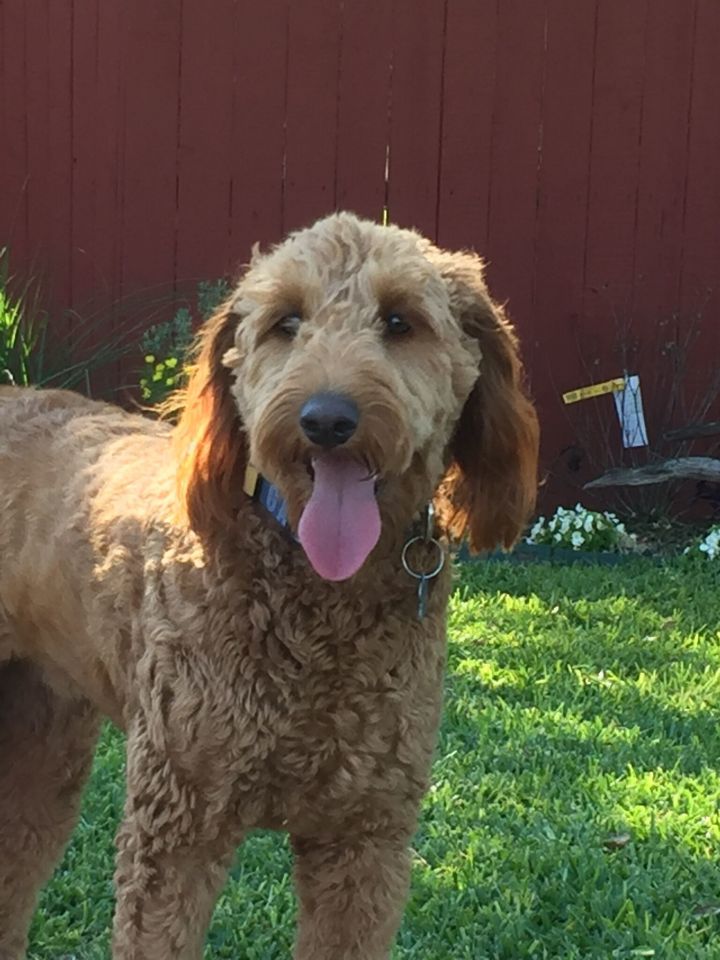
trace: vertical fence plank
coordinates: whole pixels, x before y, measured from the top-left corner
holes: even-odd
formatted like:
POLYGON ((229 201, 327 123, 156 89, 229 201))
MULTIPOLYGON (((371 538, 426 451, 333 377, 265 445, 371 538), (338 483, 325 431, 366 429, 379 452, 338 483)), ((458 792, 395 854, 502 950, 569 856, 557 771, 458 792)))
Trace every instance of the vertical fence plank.
POLYGON ((95 264, 96 210, 97 192, 96 128, 100 106, 97 99, 98 19, 98 0, 74 0, 72 84, 72 234, 71 241, 72 305, 82 312, 87 302, 100 284, 95 264))
MULTIPOLYGON (((113 276, 116 263, 112 257, 104 259, 102 255, 108 241, 112 251, 116 230, 107 227, 115 222, 112 209, 106 206, 105 179, 115 173, 115 154, 107 152, 113 143, 113 132, 117 119, 116 105, 107 95, 107 78, 118 79, 117 63, 101 55, 101 31, 102 5, 106 8, 105 13, 118 6, 117 0, 109 0, 103 4, 97 0, 73 0, 72 39, 72 164, 71 197, 72 207, 70 261, 72 295, 70 325, 78 352, 86 357, 106 344, 114 334, 113 276)), ((88 388, 102 391, 115 386, 119 373, 113 364, 94 375, 88 388)))
POLYGON ((26 9, 24 0, 5 0, 0 6, 0 54, 2 61, 0 76, 0 101, 2 112, 0 123, 2 187, 0 191, 0 246, 10 246, 11 264, 27 262, 28 256, 27 215, 27 163, 28 117, 27 86, 25 80, 25 21, 26 9))
POLYGON ((668 319, 678 306, 682 241, 682 219, 687 169, 687 144, 694 19, 694 1, 680 3, 672 2, 651 5, 648 13, 639 169, 638 213, 635 264, 634 314, 644 317, 649 325, 668 319))
POLYGON ((340 0, 317 0, 313 5, 291 3, 289 9, 285 181, 283 219, 283 232, 304 226, 335 208, 335 166, 337 139, 338 90, 340 39, 339 31, 340 15, 340 0))
POLYGON ((64 310, 71 301, 70 276, 71 223, 71 182, 72 172, 71 139, 72 105, 71 97, 72 3, 47 4, 37 0, 27 0, 25 7, 25 81, 27 104, 27 211, 28 253, 41 276, 45 295, 64 310))
MULTIPOLYGON (((43 210, 48 223, 51 255, 49 261, 54 298, 66 306, 72 302, 71 271, 72 201, 72 48, 73 0, 46 5, 48 32, 47 60, 48 134, 50 153, 44 160, 43 178, 52 197, 50 209, 43 210)), ((33 48, 31 39, 28 49, 28 57, 33 48)), ((28 70, 33 69, 28 59, 28 70)))
POLYGON ((265 0, 260 16, 254 0, 242 0, 237 6, 233 31, 234 41, 232 135, 230 158, 232 199, 231 208, 230 267, 234 272, 240 264, 248 261, 252 244, 258 242, 263 245, 280 240, 282 232, 282 210, 285 127, 285 103, 287 80, 287 0, 265 0))
POLYGON ((51 180, 46 165, 51 153, 49 111, 49 65, 48 61, 49 27, 45 4, 40 0, 27 0, 25 7, 25 34, 15 40, 25 51, 24 80, 27 114, 27 145, 26 168, 28 255, 33 261, 33 268, 41 270, 45 274, 44 281, 48 281, 48 259, 57 252, 52 248, 49 215, 52 207, 51 180))
POLYGON ((541 146, 541 109, 542 105, 545 33, 545 4, 528 4, 519 0, 504 0, 498 6, 498 52, 492 137, 492 160, 488 238, 489 276, 495 296, 509 300, 510 314, 519 326, 523 337, 531 336, 532 267, 534 260, 539 159, 541 146))
POLYGON ((403 226, 415 227, 432 239, 437 235, 439 152, 442 100, 442 69, 446 4, 440 0, 393 0, 393 60, 390 127, 389 164, 389 214, 392 221, 403 226))
POLYGON ((444 68, 440 181, 440 198, 438 218, 438 243, 449 248, 472 248, 482 253, 487 246, 489 190, 492 143, 492 120, 497 59, 500 54, 497 44, 497 0, 452 0, 448 5, 444 68))
MULTIPOLYGON (((643 79, 644 75, 647 8, 646 0, 629 5, 621 0, 598 0, 589 177, 582 322, 577 337, 575 369, 583 384, 622 375, 622 329, 631 309, 635 272, 635 251, 643 79)), ((585 456, 592 460, 591 469, 596 475, 609 465, 620 449, 620 435, 611 401, 604 403, 593 402, 569 413, 576 428, 576 439, 585 456)))
POLYGON ((537 226, 532 305, 533 323, 532 335, 522 344, 529 361, 534 396, 544 413, 543 458, 553 477, 572 482, 560 453, 572 442, 572 429, 560 393, 578 385, 577 336, 582 327, 583 277, 593 85, 593 69, 597 0, 547 0, 547 43, 542 122, 542 161, 538 176, 537 226))
POLYGON ((182 24, 178 168, 178 193, 177 276, 180 281, 192 281, 191 288, 198 279, 210 279, 222 275, 229 255, 232 117, 233 91, 231 83, 234 37, 229 27, 233 19, 234 0, 215 0, 211 16, 204 4, 184 3, 182 24))
MULTIPOLYGON (((684 426, 692 416, 684 406, 695 390, 690 383, 678 384, 679 352, 667 345, 676 338, 679 323, 681 341, 690 331, 693 320, 678 314, 682 256, 682 222, 688 159, 688 126, 695 12, 694 0, 682 4, 671 0, 649 6, 646 30, 644 82, 639 166, 634 288, 630 323, 635 336, 641 335, 633 365, 641 374, 652 439, 672 426, 684 426)), ((693 372, 706 367, 702 352, 693 359, 693 372)))
POLYGON ((720 154, 720 111, 718 104, 720 33, 720 5, 712 0, 698 0, 688 146, 688 172, 683 227, 681 302, 684 313, 690 315, 699 309, 703 312, 708 355, 714 358, 717 368, 717 357, 720 352, 720 275, 720 181, 717 158, 720 154))
POLYGON ((347 209, 374 220, 381 220, 386 194, 385 172, 390 88, 392 7, 388 0, 345 0, 341 32, 339 107, 337 142, 336 205, 339 209, 347 209))
POLYGON ((123 53, 126 48, 125 0, 97 0, 97 28, 94 79, 95 98, 91 129, 87 122, 79 132, 82 138, 77 146, 88 155, 87 163, 92 162, 95 191, 93 220, 85 256, 90 261, 95 278, 96 310, 109 308, 111 314, 116 312, 121 293, 122 271, 122 180, 124 165, 124 85, 127 71, 123 68, 123 53))
POLYGON ((159 0, 151 4, 138 0, 128 0, 126 7, 127 24, 122 69, 125 73, 123 126, 124 142, 122 195, 122 280, 124 293, 136 293, 149 287, 161 287, 171 297, 175 271, 177 143, 179 84, 179 46, 182 0, 159 0))
MULTIPOLYGON (((635 270, 635 249, 645 48, 646 2, 628 4, 623 0, 602 0, 599 4, 591 154, 586 261, 586 289, 585 308, 586 324, 597 325, 606 346, 614 341, 613 315, 626 316, 631 305, 635 270)), ((605 349, 596 372, 599 377, 616 375, 614 350, 605 349)))

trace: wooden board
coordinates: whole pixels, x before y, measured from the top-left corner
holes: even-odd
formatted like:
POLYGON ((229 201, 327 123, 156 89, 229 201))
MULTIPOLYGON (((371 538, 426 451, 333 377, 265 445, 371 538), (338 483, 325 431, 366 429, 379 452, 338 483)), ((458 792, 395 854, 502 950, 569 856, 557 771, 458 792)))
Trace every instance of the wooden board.
POLYGON ((10 246, 11 263, 23 267, 29 262, 28 219, 27 145, 28 141, 28 92, 25 77, 25 56, 26 8, 24 0, 5 0, 0 6, 0 136, 3 146, 0 156, 0 169, 3 185, 0 195, 0 247, 10 246))
POLYGON ((232 130, 230 154, 227 159, 231 175, 231 192, 230 270, 234 273, 249 260, 252 245, 257 242, 264 246, 280 239, 282 233, 287 67, 287 5, 285 0, 264 0, 261 17, 257 15, 257 4, 250 0, 240 0, 231 27, 234 40, 232 130))
POLYGON ((449 249, 471 248, 483 254, 487 248, 492 152, 492 127, 497 65, 500 54, 497 39, 498 4, 492 0, 452 0, 447 9, 443 85, 441 154, 440 161, 438 242, 449 249))
POLYGON ((508 301, 509 309, 524 338, 532 337, 535 325, 532 315, 532 286, 537 208, 538 175, 541 139, 542 96, 544 72, 546 15, 544 4, 528 4, 519 0, 505 0, 498 8, 498 51, 492 133, 492 160, 487 250, 491 288, 499 299, 508 301))
POLYGON ((181 34, 180 83, 178 111, 177 186, 177 245, 175 269, 180 288, 192 294, 199 280, 211 280, 223 275, 228 261, 231 217, 231 188, 233 87, 230 81, 234 56, 235 36, 228 26, 232 21, 235 5, 233 0, 214 0, 211 14, 204 4, 184 3, 182 9, 181 34))
POLYGON ((335 161, 337 144, 338 88, 340 46, 340 0, 317 0, 312 4, 290 3, 288 27, 288 58, 283 220, 283 233, 307 225, 335 209, 335 161))
POLYGON ((342 7, 336 171, 335 182, 335 202, 338 209, 350 210, 371 220, 381 221, 386 200, 386 151, 389 133, 389 114, 392 59, 391 42, 392 4, 385 0, 348 0, 342 7))
POLYGON ((390 118, 388 203, 390 220, 403 226, 413 227, 434 240, 437 234, 439 161, 440 157, 439 141, 442 122, 442 72, 447 0, 394 0, 392 33, 393 47, 393 61, 390 118))

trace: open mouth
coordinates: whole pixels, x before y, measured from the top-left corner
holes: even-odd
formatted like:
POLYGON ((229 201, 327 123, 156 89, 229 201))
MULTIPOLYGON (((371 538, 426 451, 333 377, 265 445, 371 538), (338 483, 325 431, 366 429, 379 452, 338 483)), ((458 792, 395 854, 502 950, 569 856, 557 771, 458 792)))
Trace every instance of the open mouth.
POLYGON ((312 482, 312 494, 302 513, 298 527, 298 537, 312 566, 321 577, 335 581, 347 579, 361 567, 376 544, 381 532, 380 514, 376 497, 380 479, 379 474, 367 463, 342 453, 323 453, 312 458, 307 465, 312 482))
MULTIPOLYGON (((372 467, 368 460, 361 460, 365 470, 365 474, 362 481, 372 481, 374 484, 376 494, 382 485, 383 481, 380 471, 372 467)), ((315 479, 314 457, 308 457, 305 463, 305 470, 313 483, 315 479)))

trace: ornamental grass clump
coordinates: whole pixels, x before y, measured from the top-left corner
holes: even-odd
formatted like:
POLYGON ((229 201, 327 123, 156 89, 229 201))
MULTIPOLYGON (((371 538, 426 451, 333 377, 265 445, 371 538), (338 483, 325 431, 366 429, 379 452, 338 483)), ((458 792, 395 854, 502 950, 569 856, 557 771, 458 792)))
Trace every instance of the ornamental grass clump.
POLYGON ((574 508, 558 507, 554 515, 548 519, 542 516, 537 519, 526 538, 526 542, 536 545, 545 545, 577 551, 602 552, 633 552, 639 548, 636 536, 628 532, 625 526, 614 513, 589 510, 578 503, 574 508))
POLYGON ((45 297, 41 278, 31 274, 25 277, 14 275, 10 268, 10 250, 0 246, 0 385, 31 386, 75 390, 90 396, 107 391, 111 373, 116 363, 137 349, 136 330, 129 326, 110 333, 108 315, 103 311, 84 317, 73 311, 52 317, 44 306, 45 297))

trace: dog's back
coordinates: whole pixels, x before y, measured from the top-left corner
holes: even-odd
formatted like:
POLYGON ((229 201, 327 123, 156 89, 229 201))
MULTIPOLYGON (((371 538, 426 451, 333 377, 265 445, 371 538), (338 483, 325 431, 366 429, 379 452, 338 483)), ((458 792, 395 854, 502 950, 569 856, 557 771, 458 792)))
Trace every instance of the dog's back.
POLYGON ((0 387, 0 664, 12 656, 27 656, 44 663, 56 639, 65 649, 65 657, 75 649, 81 660, 87 615, 79 587, 90 585, 98 562, 98 539, 112 520, 108 513, 126 518, 145 508, 162 479, 159 464, 167 460, 168 428, 138 415, 130 415, 109 404, 92 401, 69 391, 0 387), (141 447, 148 474, 137 471, 137 448, 141 447), (132 451, 133 471, 123 470, 129 447, 132 451))
POLYGON ((58 467, 57 458, 52 448, 58 433, 81 412, 91 407, 90 402, 76 394, 63 391, 42 391, 13 387, 1 387, 0 392, 0 662, 7 660, 11 653, 19 653, 15 624, 17 608, 22 607, 21 597, 25 590, 23 570, 30 567, 37 571, 37 553, 47 553, 49 531, 48 526, 55 512, 46 508, 59 486, 55 474, 58 467))

